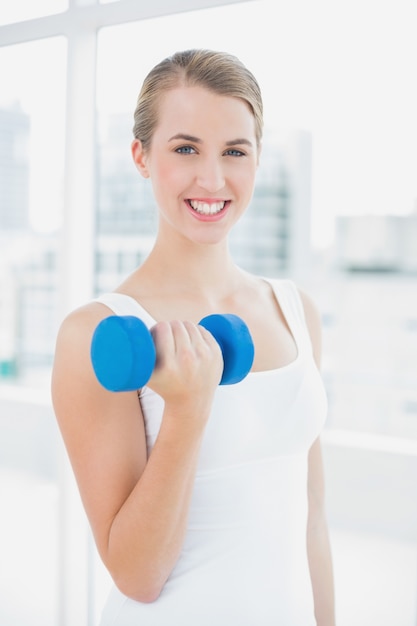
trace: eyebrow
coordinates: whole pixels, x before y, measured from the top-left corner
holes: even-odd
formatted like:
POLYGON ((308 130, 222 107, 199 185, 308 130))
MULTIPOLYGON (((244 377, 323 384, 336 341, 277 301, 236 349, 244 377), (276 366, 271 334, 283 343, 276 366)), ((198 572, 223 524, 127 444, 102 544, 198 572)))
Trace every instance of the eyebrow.
POLYGON ((197 137, 182 133, 178 133, 170 138, 168 141, 178 140, 179 139, 192 142, 195 143, 202 143, 202 140, 198 138, 197 137))
POLYGON ((247 139, 243 138, 237 138, 237 139, 225 142, 227 146, 242 145, 247 145, 251 147, 253 146, 252 142, 247 139))
MULTIPOLYGON (((178 133, 170 138, 168 141, 178 140, 180 139, 185 141, 189 141, 195 143, 200 144, 203 142, 200 138, 184 133, 178 133)), ((236 138, 238 139, 231 140, 226 142, 225 145, 229 147, 237 145, 247 145, 251 147, 253 146, 252 142, 245 138, 236 138)))

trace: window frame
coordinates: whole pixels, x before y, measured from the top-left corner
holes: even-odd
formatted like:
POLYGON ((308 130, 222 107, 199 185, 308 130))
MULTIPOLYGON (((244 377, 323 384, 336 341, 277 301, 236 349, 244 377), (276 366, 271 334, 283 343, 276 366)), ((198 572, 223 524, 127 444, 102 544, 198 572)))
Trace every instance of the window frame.
MULTIPOLYGON (((97 39, 100 28, 179 13, 242 3, 249 0, 176 0, 174 8, 169 0, 154 0, 150 3, 133 0, 120 0, 107 4, 101 4, 96 0, 69 0, 68 10, 60 13, 0 26, 0 48, 63 35, 67 41, 65 135, 63 220, 60 232, 60 254, 58 263, 59 307, 58 315, 61 319, 70 311, 92 298, 94 292, 95 214, 96 89, 97 39)), ((95 622, 94 589, 94 546, 69 462, 62 444, 60 452, 59 491, 60 495, 59 512, 58 581, 57 622, 62 626, 93 626, 95 622)))

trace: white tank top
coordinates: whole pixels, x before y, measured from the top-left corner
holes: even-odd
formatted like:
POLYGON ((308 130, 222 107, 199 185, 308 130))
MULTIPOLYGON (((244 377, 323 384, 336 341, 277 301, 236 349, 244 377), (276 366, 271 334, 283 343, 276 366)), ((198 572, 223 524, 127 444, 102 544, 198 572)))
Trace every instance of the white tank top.
MULTIPOLYGON (((326 394, 320 375, 315 364, 301 300, 294 284, 286 280, 269 281, 297 346, 297 357, 292 363, 278 369, 250 373, 241 383, 218 387, 202 444, 184 544, 177 563, 157 601, 150 604, 143 604, 127 598, 113 587, 102 615, 101 626, 315 626, 312 591, 306 550, 307 498, 307 462, 309 448, 322 430, 327 412, 326 394)), ((145 386, 140 394, 149 453, 155 443, 162 418, 163 399, 145 386)), ((133 298, 112 292, 97 299, 118 315, 137 315, 150 327, 156 322, 133 298)))

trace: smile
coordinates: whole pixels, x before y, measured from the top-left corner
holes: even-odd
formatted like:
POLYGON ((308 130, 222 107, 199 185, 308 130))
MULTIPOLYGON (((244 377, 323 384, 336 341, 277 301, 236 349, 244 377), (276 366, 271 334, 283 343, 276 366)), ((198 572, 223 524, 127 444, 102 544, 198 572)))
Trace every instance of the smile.
POLYGON ((200 201, 196 200, 188 200, 187 202, 192 209, 201 215, 215 215, 219 213, 224 209, 226 203, 225 201, 207 202, 200 201))

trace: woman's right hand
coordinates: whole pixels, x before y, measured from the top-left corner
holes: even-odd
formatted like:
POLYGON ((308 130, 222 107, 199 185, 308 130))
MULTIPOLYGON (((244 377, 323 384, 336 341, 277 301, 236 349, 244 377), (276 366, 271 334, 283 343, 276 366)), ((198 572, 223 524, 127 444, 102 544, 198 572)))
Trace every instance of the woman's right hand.
POLYGON ((151 330, 157 356, 156 365, 148 386, 162 397, 171 410, 179 409, 183 415, 190 410, 197 415, 208 415, 211 405, 214 392, 221 379, 223 368, 223 360, 220 347, 210 332, 203 327, 190 322, 174 320, 158 322, 151 330))

